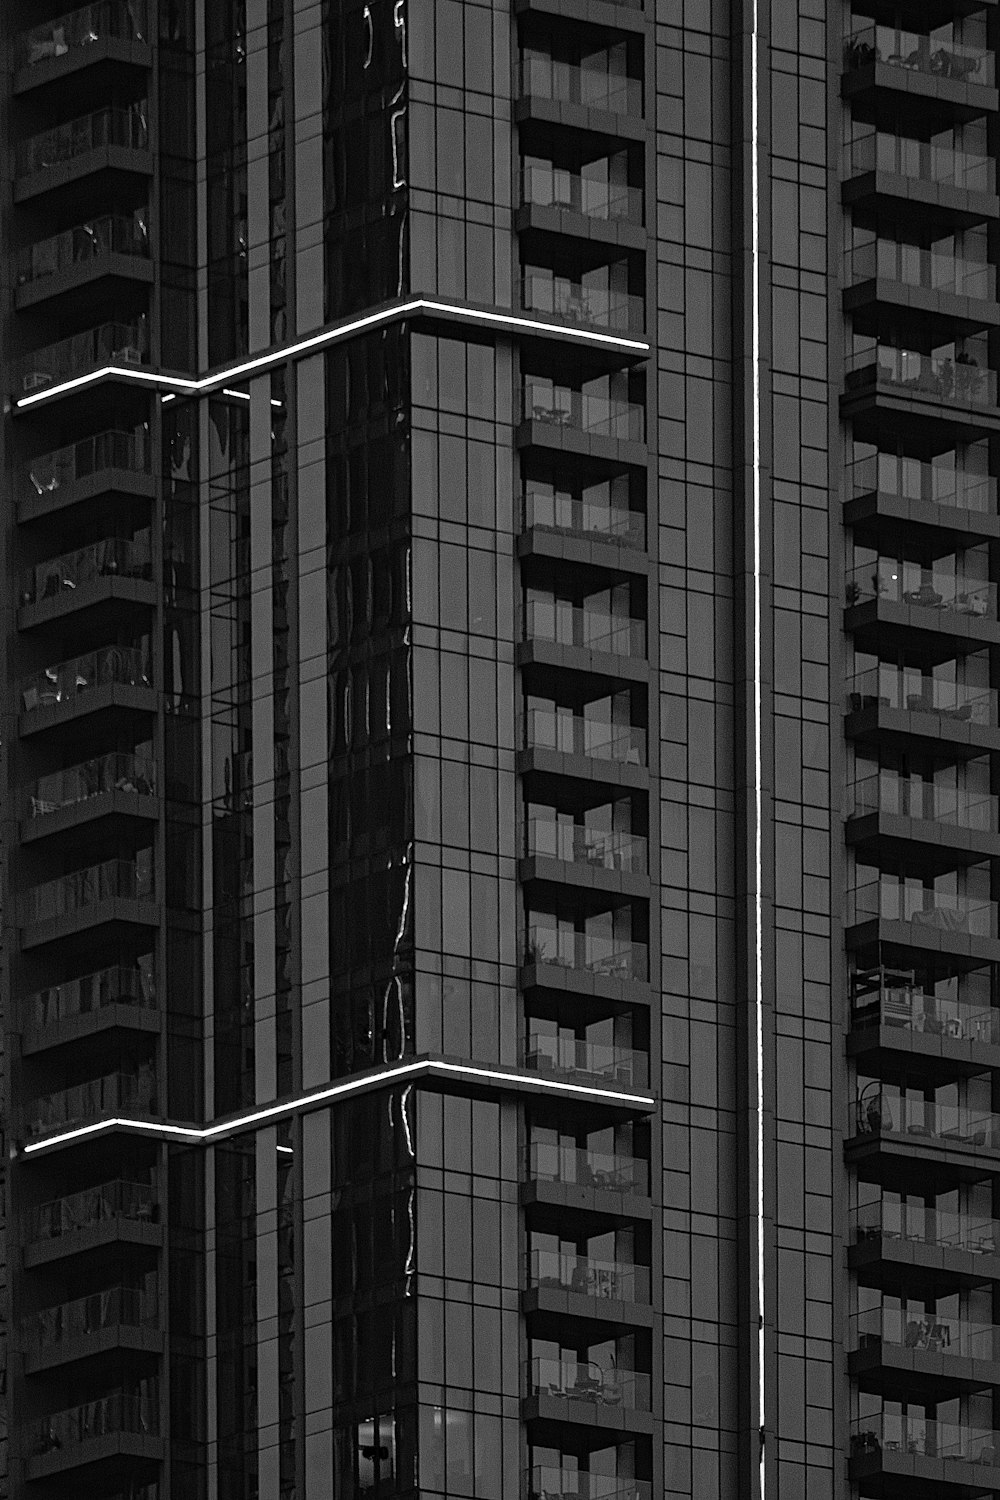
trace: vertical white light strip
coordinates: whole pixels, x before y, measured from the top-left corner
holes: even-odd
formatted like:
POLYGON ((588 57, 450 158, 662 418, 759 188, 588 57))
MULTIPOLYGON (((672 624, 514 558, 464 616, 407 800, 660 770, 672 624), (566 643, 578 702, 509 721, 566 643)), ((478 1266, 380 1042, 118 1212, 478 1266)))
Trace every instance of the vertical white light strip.
POLYGON ((752 415, 752 613, 754 828, 754 939, 756 1106, 756 1175, 758 1313, 757 1367, 759 1434, 759 1489, 761 1500, 765 1500, 765 1329, 764 1114, 762 832, 763 802, 762 786, 761 505, 760 253, 759 80, 759 0, 751 0, 750 75, 751 111, 751 285, 753 410, 752 415))

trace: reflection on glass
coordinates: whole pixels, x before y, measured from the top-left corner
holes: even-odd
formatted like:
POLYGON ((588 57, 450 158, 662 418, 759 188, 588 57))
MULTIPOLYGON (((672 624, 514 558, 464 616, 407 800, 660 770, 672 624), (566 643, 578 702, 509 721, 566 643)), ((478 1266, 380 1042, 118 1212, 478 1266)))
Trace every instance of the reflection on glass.
POLYGON ((145 100, 126 107, 106 108, 78 118, 22 141, 16 150, 16 171, 19 176, 34 174, 52 166, 72 161, 93 151, 110 147, 140 150, 148 149, 147 106, 145 100))
POLYGON ((537 1357, 526 1362, 529 1393, 574 1402, 582 1402, 594 1405, 648 1411, 650 1407, 650 1376, 618 1366, 602 1366, 599 1362, 543 1357, 537 1357))
POLYGON ((30 1233, 32 1238, 44 1240, 59 1238, 96 1225, 119 1219, 142 1223, 155 1223, 158 1216, 157 1196, 153 1187, 146 1184, 117 1179, 42 1203, 30 1211, 30 1233))
POLYGON ((38 1136, 55 1127, 77 1122, 97 1120, 118 1110, 128 1110, 144 1115, 156 1115, 158 1108, 155 1070, 146 1062, 134 1073, 113 1073, 32 1100, 28 1108, 28 1134, 38 1136))
POLYGON ((972 577, 954 563, 940 562, 926 566, 913 561, 878 558, 872 563, 862 564, 847 573, 845 596, 846 604, 851 605, 877 599, 952 616, 995 621, 997 617, 997 586, 982 577, 972 577))
POLYGON ((151 687, 147 651, 141 647, 113 647, 105 648, 49 667, 27 679, 22 688, 23 707, 26 713, 69 703, 80 694, 101 686, 120 685, 151 687))
POLYGON ((929 1207, 922 1203, 902 1203, 886 1200, 853 1210, 852 1221, 856 1243, 862 1243, 874 1239, 892 1241, 904 1240, 985 1255, 995 1255, 1000 1247, 1000 1221, 977 1214, 947 1211, 929 1207))
POLYGON ((57 17, 22 34, 18 40, 18 66, 31 66, 67 55, 70 51, 88 47, 102 40, 143 41, 147 39, 146 0, 95 0, 95 2, 57 17))
POLYGON ((986 86, 993 85, 993 56, 985 46, 968 45, 954 38, 950 24, 928 35, 886 25, 868 25, 855 30, 845 43, 845 66, 849 71, 881 63, 909 72, 986 86))
POLYGON ((158 1320, 158 1300, 155 1294, 142 1288, 117 1285, 44 1309, 22 1321, 22 1332, 25 1340, 41 1349, 51 1348, 61 1343, 106 1329, 122 1326, 134 1329, 156 1327, 158 1320))
POLYGON ((953 680, 935 677, 916 668, 900 668, 890 663, 881 663, 879 667, 858 673, 848 684, 846 702, 849 713, 880 706, 915 713, 924 713, 963 723, 991 726, 997 723, 997 697, 995 689, 971 686, 953 680))
POLYGON ((38 390, 62 378, 83 373, 106 366, 136 366, 149 363, 150 354, 147 323, 144 315, 131 324, 108 323, 64 339, 33 352, 21 361, 21 387, 26 393, 38 390))
POLYGON ((1000 1433, 992 1429, 981 1428, 908 1414, 881 1414, 853 1420, 851 1428, 851 1457, 859 1457, 875 1453, 903 1454, 966 1464, 996 1467, 1000 1461, 1000 1433))
POLYGON ((998 1330, 995 1325, 958 1316, 938 1317, 934 1312, 914 1311, 899 1307, 884 1306, 851 1315, 852 1347, 863 1350, 884 1345, 915 1351, 927 1351, 939 1354, 989 1360, 994 1360, 998 1330))
POLYGON ((42 922, 70 914, 95 903, 108 900, 150 901, 154 894, 151 850, 139 850, 135 859, 113 859, 69 873, 28 889, 24 900, 25 917, 28 923, 42 922))
POLYGON ((26 999, 25 1014, 28 1026, 41 1029, 72 1016, 89 1014, 111 1005, 126 1005, 144 1008, 154 1008, 156 1003, 154 973, 151 959, 145 955, 134 965, 114 965, 37 991, 26 999))
POLYGON ((648 1303, 650 1293, 649 1267, 554 1251, 536 1249, 530 1252, 528 1266, 529 1284, 542 1288, 555 1288, 594 1298, 615 1300, 630 1303, 648 1303))
POLYGON ((1000 1116, 988 1111, 969 1109, 964 1106, 942 1104, 918 1094, 902 1094, 869 1085, 862 1088, 855 1106, 853 1125, 859 1135, 901 1134, 936 1140, 944 1144, 994 1149, 1000 1144, 1000 1116))
MULTIPOLYGON (((944 456, 947 461, 928 463, 896 453, 878 452, 855 460, 850 467, 853 495, 878 493, 897 498, 921 501, 972 511, 995 514, 997 510, 997 480, 985 472, 979 473, 966 469, 957 461, 954 453, 944 456)), ((969 453, 978 454, 978 445, 973 445, 969 453)))
POLYGON ((852 924, 875 918, 904 922, 945 932, 961 933, 988 938, 996 934, 997 902, 988 899, 936 890, 914 878, 907 880, 884 876, 859 883, 848 894, 849 905, 848 922, 852 924))
POLYGON ((127 473, 150 474, 151 454, 148 427, 142 426, 132 431, 107 431, 54 451, 39 455, 28 463, 25 472, 25 484, 39 496, 56 492, 61 488, 108 470, 118 469, 127 473))
POLYGON ((39 1456, 64 1447, 72 1447, 117 1433, 158 1434, 158 1404, 147 1397, 114 1393, 44 1417, 33 1423, 29 1429, 29 1456, 39 1456))

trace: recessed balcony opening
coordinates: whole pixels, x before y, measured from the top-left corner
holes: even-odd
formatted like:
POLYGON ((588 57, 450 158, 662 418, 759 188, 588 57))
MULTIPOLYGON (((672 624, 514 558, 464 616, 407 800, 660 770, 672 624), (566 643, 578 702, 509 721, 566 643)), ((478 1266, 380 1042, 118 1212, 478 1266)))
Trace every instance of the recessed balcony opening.
POLYGON ((989 367, 989 349, 984 335, 942 339, 936 343, 928 330, 905 329, 880 316, 871 320, 854 316, 851 349, 846 361, 846 389, 849 394, 868 386, 897 395, 911 395, 952 407, 995 408, 997 404, 996 372, 989 367))
POLYGON ((644 691, 636 686, 611 689, 593 684, 588 674, 560 673, 534 665, 527 675, 528 690, 524 702, 523 743, 526 750, 550 751, 607 765, 609 776, 617 764, 641 768, 647 764, 647 705, 644 691))
POLYGON ((521 126, 520 203, 524 208, 553 209, 601 224, 623 223, 640 229, 644 224, 643 157, 638 147, 620 147, 573 132, 560 133, 553 128, 543 139, 538 132, 528 129, 527 122, 521 126))
POLYGON ((25 1118, 26 1135, 30 1140, 43 1137, 53 1131, 96 1122, 121 1115, 155 1117, 160 1111, 159 1094, 154 1064, 146 1060, 132 1071, 107 1072, 74 1085, 34 1096, 27 1106, 25 1118))
POLYGON ((151 357, 148 322, 144 311, 126 321, 110 322, 84 330, 35 350, 20 360, 16 395, 29 395, 72 378, 103 368, 112 367, 130 369, 149 365, 151 357))
POLYGON ((950 933, 991 940, 997 938, 997 903, 991 899, 990 865, 986 863, 955 866, 954 852, 931 846, 886 850, 886 857, 879 867, 857 860, 852 885, 848 892, 848 926, 873 920, 909 924, 917 934, 950 933))
POLYGON ((574 241, 558 250, 553 246, 546 254, 540 249, 531 254, 522 248, 521 267, 521 297, 524 310, 578 325, 627 334, 641 335, 645 324, 644 269, 636 257, 620 256, 611 260, 607 248, 599 244, 592 247, 589 254, 575 247, 583 242, 574 241))
POLYGON ((553 361, 524 368, 520 420, 595 438, 644 443, 646 431, 645 408, 645 376, 640 372, 626 369, 595 371, 588 379, 586 364, 577 357, 572 373, 561 359, 553 368, 553 361))
POLYGON ((582 22, 571 26, 561 19, 558 24, 540 17, 530 16, 523 18, 520 29, 520 99, 540 99, 641 118, 643 108, 643 37, 627 36, 582 22))
POLYGON ((148 480, 151 475, 152 444, 148 423, 123 426, 95 433, 83 433, 77 438, 54 449, 46 447, 24 461, 17 479, 19 505, 29 507, 47 502, 53 506, 72 503, 76 492, 96 485, 102 480, 110 486, 116 476, 133 476, 137 480, 148 480))
POLYGON ((909 1351, 915 1354, 936 1354, 951 1360, 958 1358, 992 1362, 998 1357, 1000 1330, 994 1321, 992 1306, 992 1290, 988 1288, 982 1293, 963 1291, 941 1296, 924 1295, 900 1285, 894 1292, 858 1286, 856 1290, 858 1307, 850 1321, 849 1348, 861 1351, 909 1351))
POLYGON ((568 1330, 560 1338, 529 1338, 529 1354, 525 1372, 527 1395, 548 1398, 566 1404, 566 1420, 586 1422, 608 1408, 616 1412, 649 1412, 651 1390, 647 1341, 634 1334, 574 1341, 568 1330))
POLYGON ((938 1086, 914 1067, 905 1072, 908 1062, 901 1056, 896 1079, 878 1078, 859 1073, 848 1130, 850 1135, 862 1139, 895 1138, 919 1152, 925 1142, 936 1148, 970 1148, 994 1153, 1000 1150, 1000 1116, 993 1110, 990 1072, 963 1078, 938 1086))
POLYGON ((101 41, 150 42, 146 0, 93 0, 93 2, 58 15, 19 33, 15 51, 15 67, 31 68, 55 59, 70 56, 76 51, 85 52, 101 41))
POLYGON ((846 175, 850 178, 874 173, 932 187, 954 188, 966 193, 993 196, 996 192, 996 161, 989 151, 984 120, 977 120, 957 126, 935 116, 935 111, 926 109, 928 101, 921 97, 919 116, 902 121, 894 111, 883 110, 866 120, 855 106, 852 136, 845 146, 846 175))
MULTIPOLYGON (((991 471, 989 442, 985 440, 957 444, 950 436, 935 441, 933 432, 925 429, 922 437, 907 432, 905 444, 901 435, 894 448, 886 435, 873 442, 855 435, 848 471, 848 500, 882 496, 889 502, 910 502, 917 507, 927 505, 992 517, 997 515, 997 481, 991 471)), ((947 525, 948 517, 941 517, 942 525, 947 525)))
POLYGON ((863 539, 855 533, 852 560, 849 556, 845 588, 845 602, 849 607, 872 600, 895 604, 922 611, 933 611, 941 618, 993 621, 997 619, 997 585, 990 580, 990 554, 986 546, 957 549, 945 537, 884 526, 877 537, 863 539))
POLYGON ((609 465, 604 473, 595 473, 593 465, 577 466, 564 462, 550 463, 539 453, 522 459, 523 526, 527 530, 550 531, 604 543, 615 543, 642 549, 646 546, 645 475, 641 470, 609 465))
POLYGON ((542 1074, 566 1078, 588 1079, 621 1087, 644 1088, 648 1085, 649 1028, 647 1015, 638 1009, 605 1007, 601 1015, 599 1001, 535 991, 524 1022, 523 1065, 542 1074))
POLYGON ((990 686, 990 662, 988 652, 974 652, 956 655, 954 645, 945 642, 946 656, 934 651, 931 643, 923 653, 901 647, 891 655, 880 656, 860 651, 855 652, 854 672, 847 685, 846 706, 850 713, 872 706, 905 711, 914 715, 929 715, 942 721, 994 728, 997 723, 997 691, 990 686))
POLYGON ((966 759, 934 755, 918 747, 912 750, 886 745, 878 750, 858 747, 848 794, 848 816, 856 819, 879 814, 994 836, 999 829, 997 796, 991 790, 990 761, 984 757, 966 759))
MULTIPOLYGON (((850 1215, 850 1243, 861 1246, 879 1245, 886 1256, 907 1245, 976 1256, 984 1279, 994 1271, 988 1259, 1000 1252, 1000 1222, 994 1212, 993 1190, 989 1183, 972 1182, 936 1191, 927 1185, 881 1186, 861 1181, 853 1185, 857 1202, 850 1215)), ((873 1259, 859 1275, 877 1285, 880 1264, 873 1259)), ((934 1274, 943 1277, 956 1262, 945 1257, 934 1274)))
POLYGON ((649 1128, 644 1124, 626 1122, 594 1129, 582 1118, 574 1123, 567 1114, 557 1117, 540 1106, 530 1118, 527 1167, 529 1180, 539 1183, 555 1183, 644 1197, 649 1195, 649 1128))
MULTIPOLYGON (((988 303, 996 299, 996 267, 990 263, 986 227, 981 225, 945 232, 932 218, 922 224, 901 222, 875 213, 874 222, 865 223, 862 213, 854 211, 850 246, 845 259, 845 284, 851 287, 875 281, 932 293, 942 293, 988 303)), ((988 306, 982 313, 988 321, 993 315, 988 306)))
POLYGON ((538 1435, 529 1445, 529 1466, 526 1478, 529 1500, 652 1500, 652 1485, 649 1477, 650 1459, 646 1443, 618 1441, 609 1443, 607 1434, 575 1432, 568 1428, 549 1438, 538 1435))
MULTIPOLYGON (((121 1279, 121 1270, 109 1265, 97 1279, 89 1269, 82 1274, 72 1272, 64 1279, 62 1288, 69 1294, 53 1304, 48 1302, 25 1315, 21 1321, 22 1344, 29 1358, 50 1365, 61 1356, 65 1359, 78 1359, 82 1354, 107 1358, 108 1338, 117 1335, 124 1348, 129 1347, 129 1337, 157 1331, 159 1322, 159 1293, 157 1272, 133 1268, 127 1279, 121 1279), (96 1351, 89 1351, 88 1346, 96 1343, 96 1351), (95 1279, 103 1283, 94 1290, 95 1279)), ((111 1345, 112 1357, 121 1357, 121 1349, 111 1345)), ((35 1288, 35 1298, 43 1299, 35 1288)))
POLYGON ((79 162, 93 153, 114 148, 145 152, 149 149, 148 106, 144 98, 131 102, 121 102, 65 121, 20 142, 15 149, 15 173, 18 178, 31 178, 56 167, 79 162))
POLYGON ((135 1012, 154 1013, 157 1006, 154 959, 151 952, 132 954, 122 951, 119 960, 83 974, 71 974, 27 993, 21 1004, 22 1023, 26 1032, 45 1032, 65 1022, 87 1017, 97 1018, 104 1012, 122 1007, 135 1012))
POLYGON ((895 22, 876 21, 865 14, 863 6, 856 6, 847 19, 847 36, 844 47, 844 67, 848 74, 880 63, 905 73, 990 87, 994 84, 993 55, 989 48, 983 13, 947 21, 935 27, 930 16, 925 29, 912 29, 897 16, 895 22))
POLYGON ((150 528, 146 527, 126 535, 105 535, 100 538, 44 558, 21 573, 20 605, 24 607, 72 595, 104 579, 128 579, 147 582, 152 576, 152 545, 150 528))
MULTIPOLYGON (((155 1378, 142 1378, 120 1388, 89 1396, 85 1402, 44 1416, 26 1425, 27 1455, 29 1462, 59 1454, 59 1469, 90 1461, 89 1449, 97 1447, 102 1456, 106 1438, 127 1435, 135 1437, 155 1437, 159 1432, 159 1400, 155 1378)), ((44 1472, 50 1472, 50 1465, 44 1465, 44 1472)))
POLYGON ((853 1029, 884 1028, 908 1036, 932 1037, 994 1046, 1000 1044, 1000 1009, 995 965, 987 964, 972 969, 957 965, 945 955, 911 953, 912 964, 907 968, 882 964, 874 968, 858 968, 851 973, 851 1012, 853 1029))
POLYGON ((524 963, 544 969, 566 970, 605 979, 646 982, 648 978, 648 913, 643 902, 613 902, 607 893, 574 889, 570 894, 555 886, 549 895, 540 891, 527 911, 524 950, 524 963))
POLYGON ((79 1188, 72 1188, 29 1206, 26 1216, 26 1233, 28 1242, 33 1245, 65 1248, 69 1254, 86 1234, 98 1234, 103 1230, 111 1233, 119 1226, 153 1226, 160 1221, 160 1202, 153 1175, 136 1164, 122 1162, 129 1169, 125 1174, 79 1188))
POLYGON ((563 1234, 538 1228, 528 1230, 527 1284, 537 1289, 567 1292, 596 1300, 645 1305, 650 1301, 651 1289, 647 1226, 623 1226, 587 1234, 568 1228, 563 1234), (640 1256, 638 1245, 639 1240, 646 1241, 646 1248, 640 1256))
POLYGON ((524 596, 524 639, 531 642, 545 642, 586 651, 625 657, 641 661, 645 658, 647 642, 644 591, 638 582, 621 582, 599 587, 594 579, 570 576, 568 569, 562 569, 558 580, 547 586, 528 583, 524 596))
POLYGON ((105 687, 151 688, 152 684, 148 638, 143 637, 140 645, 105 646, 65 661, 56 662, 25 678, 22 683, 21 696, 24 713, 29 716, 42 710, 57 708, 68 709, 81 704, 88 694, 105 687))
POLYGON ((526 802, 523 853, 526 858, 559 861, 594 870, 640 874, 649 873, 646 796, 639 794, 610 797, 604 789, 589 782, 559 784, 564 778, 540 778, 533 783, 526 802))

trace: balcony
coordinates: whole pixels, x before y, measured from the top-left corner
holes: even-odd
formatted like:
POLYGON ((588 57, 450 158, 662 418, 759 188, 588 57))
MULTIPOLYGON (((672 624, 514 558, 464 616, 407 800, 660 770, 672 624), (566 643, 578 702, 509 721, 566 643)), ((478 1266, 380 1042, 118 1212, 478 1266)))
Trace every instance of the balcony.
POLYGON ((123 922, 155 927, 159 926, 159 910, 155 902, 152 851, 144 848, 135 859, 112 859, 74 871, 28 889, 23 896, 22 945, 27 948, 68 936, 81 928, 106 922, 123 922))
POLYGON ((529 1396, 543 1396, 573 1405, 567 1413, 567 1419, 587 1422, 596 1409, 606 1407, 643 1412, 650 1411, 651 1384, 649 1375, 619 1367, 605 1367, 597 1362, 543 1357, 536 1357, 526 1362, 526 1387, 529 1396))
POLYGON ((527 1069, 571 1079, 583 1079, 630 1087, 646 1087, 648 1065, 645 1055, 630 1048, 593 1043, 574 1037, 548 1035, 532 1031, 528 1036, 524 1056, 524 1065, 527 1069))
POLYGON ((648 840, 643 836, 622 831, 601 830, 578 824, 537 817, 528 820, 524 847, 525 857, 560 861, 606 872, 619 872, 644 875, 648 869, 648 840))
POLYGON ((646 548, 645 514, 613 500, 581 497, 553 487, 535 487, 526 491, 523 498, 523 523, 525 530, 542 530, 604 543, 615 543, 639 549, 646 548))
POLYGON ((135 59, 145 61, 149 58, 149 35, 145 0, 96 0, 91 3, 19 34, 15 48, 16 91, 21 92, 39 82, 63 76, 65 71, 85 64, 93 58, 113 57, 119 60, 135 59))
POLYGON ((160 1339, 147 1337, 159 1329, 159 1304, 157 1295, 138 1287, 117 1285, 44 1309, 22 1321, 22 1339, 28 1368, 49 1367, 64 1360, 91 1356, 100 1350, 119 1346, 154 1350, 160 1339))
POLYGON ((525 715, 525 747, 530 750, 552 751, 558 754, 611 763, 618 766, 645 767, 647 762, 646 746, 647 734, 644 728, 595 720, 553 708, 529 708, 525 715))
POLYGON ((525 1478, 529 1500, 653 1500, 651 1483, 644 1480, 606 1476, 579 1469, 564 1469, 549 1465, 540 1465, 529 1470, 525 1478))
POLYGON ((869 1351, 888 1348, 917 1352, 930 1352, 945 1356, 990 1361, 997 1358, 999 1329, 994 1324, 972 1320, 961 1316, 939 1316, 935 1313, 918 1313, 885 1306, 853 1315, 850 1320, 851 1342, 854 1350, 869 1351))
MULTIPOLYGON (((548 596, 527 599, 525 610, 525 643, 531 646, 544 643, 581 652, 617 657, 643 665, 646 655, 646 621, 594 605, 573 605, 569 600, 548 596)), ((560 665, 577 665, 584 670, 589 663, 584 656, 578 662, 560 657, 560 665)))
MULTIPOLYGON (((934 295, 944 294, 985 302, 996 301, 996 268, 991 264, 947 251, 890 239, 878 238, 847 253, 845 264, 845 282, 852 287, 876 281, 927 292, 934 295)), ((983 312, 984 321, 992 321, 992 309, 986 307, 983 312)))
POLYGON ((156 790, 156 767, 150 748, 139 753, 125 754, 109 753, 41 777, 27 789, 25 813, 29 823, 21 832, 29 837, 56 829, 63 832, 71 820, 57 815, 74 809, 81 813, 108 811, 123 811, 155 818, 159 809, 153 800, 156 790))
POLYGON ((137 964, 117 964, 37 991, 26 997, 22 1007, 23 1024, 22 1049, 25 1054, 34 1053, 98 1031, 119 1027, 134 1030, 159 1032, 159 1023, 152 963, 148 959, 137 964))
POLYGON ((27 246, 17 255, 17 286, 16 299, 18 307, 33 305, 47 298, 78 292, 85 282, 104 276, 147 283, 153 280, 145 210, 131 215, 104 215, 27 246))
POLYGON ((855 1030, 874 1027, 896 1030, 911 1036, 930 1037, 987 1046, 1000 1046, 1000 1009, 978 1001, 928 993, 912 974, 879 969, 867 974, 860 973, 854 976, 852 999, 852 1025, 855 1030))
POLYGON ((57 383, 110 367, 140 367, 149 365, 150 353, 146 318, 142 318, 132 323, 108 323, 72 336, 33 352, 20 361, 18 389, 22 395, 32 394, 57 383))
POLYGON ((967 432, 973 435, 1000 429, 1000 416, 997 412, 997 373, 980 365, 970 353, 925 353, 881 343, 867 346, 848 358, 843 410, 848 417, 876 410, 898 413, 914 422, 918 420, 939 422, 957 435, 967 432))
POLYGON ((118 1241, 158 1246, 163 1236, 158 1226, 159 1210, 156 1190, 148 1184, 116 1179, 78 1192, 50 1200, 31 1209, 26 1222, 27 1238, 25 1264, 38 1264, 66 1256, 78 1256, 87 1246, 95 1248, 118 1241))
POLYGON ((26 1428, 27 1447, 26 1452, 28 1478, 37 1477, 120 1453, 134 1457, 161 1458, 164 1448, 158 1437, 159 1423, 158 1403, 148 1397, 113 1393, 42 1418, 26 1428))
MULTIPOLYGON (((23 681, 22 692, 25 721, 21 731, 31 730, 33 717, 37 715, 39 724, 50 719, 56 710, 56 720, 63 716, 69 717, 73 710, 83 711, 103 707, 101 689, 143 689, 147 695, 152 695, 148 652, 141 647, 110 646, 51 666, 23 681), (91 694, 95 702, 87 702, 91 694)), ((135 700, 134 706, 152 711, 156 705, 147 698, 135 700)))
POLYGON ((38 563, 22 574, 18 623, 21 630, 89 608, 94 609, 115 600, 108 618, 120 621, 123 602, 151 606, 157 597, 152 587, 152 555, 150 534, 147 529, 134 538, 108 537, 38 563))
POLYGON ((614 980, 646 982, 648 977, 648 947, 642 943, 548 926, 530 925, 525 946, 525 963, 543 969, 571 971, 614 980))
POLYGON ((977 552, 970 560, 974 566, 965 568, 962 555, 948 557, 894 558, 881 555, 848 571, 845 586, 845 628, 852 632, 860 646, 874 654, 894 637, 908 641, 914 630, 928 631, 948 638, 959 650, 964 640, 974 649, 984 644, 1000 644, 1000 631, 997 627, 997 586, 983 576, 989 563, 985 555, 977 552))
POLYGON ((81 179, 106 168, 147 177, 152 173, 146 101, 124 107, 109 107, 81 116, 19 142, 15 152, 15 200, 19 201, 81 179))
POLYGON ((1000 1221, 977 1215, 928 1208, 922 1204, 896 1202, 884 1200, 853 1211, 851 1218, 853 1237, 857 1244, 869 1244, 874 1241, 895 1245, 902 1242, 980 1256, 995 1256, 1000 1246, 1000 1221))
MULTIPOLYGON (((582 434, 587 437, 636 444, 645 444, 645 404, 641 402, 611 395, 605 391, 559 385, 551 380, 525 375, 520 421, 542 431, 530 432, 531 440, 538 440, 547 432, 582 434)), ((608 385, 605 380, 591 382, 594 386, 608 385)), ((547 441, 558 443, 559 437, 547 441)))
POLYGON ((567 1145, 535 1141, 529 1144, 527 1171, 531 1182, 561 1184, 604 1192, 622 1193, 645 1197, 649 1190, 649 1163, 623 1152, 607 1152, 567 1145))
POLYGON ((594 163, 591 171, 579 171, 541 159, 525 158, 520 173, 519 194, 522 207, 557 210, 559 214, 578 216, 601 224, 627 226, 640 231, 644 224, 644 195, 642 189, 623 182, 612 181, 607 162, 594 163))
MULTIPOLYGON (((997 694, 995 689, 976 686, 934 676, 917 668, 900 668, 884 661, 876 668, 858 673, 848 684, 845 707, 848 713, 861 715, 867 710, 877 710, 879 729, 887 726, 884 710, 908 716, 899 722, 899 728, 910 734, 924 733, 919 719, 933 720, 935 727, 927 731, 927 736, 937 744, 946 728, 994 730, 997 724, 997 694)), ((992 747, 994 736, 987 734, 979 736, 992 747)))
POLYGON ((987 852, 992 852, 989 841, 998 831, 997 798, 992 794, 903 777, 883 769, 877 774, 857 780, 849 790, 848 817, 855 818, 884 816, 942 825, 987 837, 976 841, 976 846, 982 843, 987 852))
POLYGON ((608 289, 586 287, 582 284, 534 270, 527 270, 522 273, 522 307, 527 312, 536 312, 548 318, 581 326, 640 336, 645 328, 645 303, 642 297, 608 289))
POLYGON ((894 453, 880 452, 856 460, 849 467, 845 519, 849 525, 860 526, 880 516, 909 525, 933 527, 949 535, 957 548, 980 537, 992 538, 999 535, 996 479, 987 474, 970 472, 959 466, 953 453, 949 462, 933 463, 894 453))
MULTIPOLYGON (((932 207, 939 201, 933 190, 942 189, 965 195, 977 194, 982 201, 978 208, 967 206, 965 212, 972 215, 970 222, 995 213, 995 206, 988 201, 996 195, 996 164, 994 158, 982 152, 964 149, 952 139, 926 141, 883 131, 873 131, 845 145, 845 176, 850 179, 874 178, 866 190, 893 196, 906 196, 902 185, 921 185, 932 191, 923 195, 932 207)), ((863 195, 867 184, 855 181, 846 183, 848 200, 863 195)), ((962 217, 960 203, 956 202, 959 221, 962 217)))
POLYGON ((942 892, 916 882, 882 878, 860 884, 848 892, 848 925, 854 925, 874 920, 909 924, 918 933, 969 935, 974 938, 995 939, 997 930, 997 902, 985 898, 942 892))
POLYGON ((27 1111, 27 1131, 30 1138, 37 1138, 64 1126, 97 1121, 123 1111, 144 1116, 155 1116, 158 1112, 156 1075, 152 1067, 147 1065, 135 1073, 112 1073, 32 1100, 27 1111))
POLYGON ((591 1298, 634 1304, 648 1304, 650 1300, 650 1272, 649 1267, 552 1251, 535 1249, 529 1253, 527 1273, 529 1285, 540 1290, 557 1290, 591 1298))
POLYGON ((921 1094, 902 1094, 869 1084, 863 1087, 855 1106, 853 1126, 856 1137, 890 1137, 907 1138, 921 1151, 929 1141, 943 1147, 995 1152, 1000 1148, 1000 1116, 989 1111, 970 1109, 964 1106, 939 1104, 921 1094))
POLYGON ((643 83, 641 78, 629 76, 624 66, 625 46, 620 45, 604 52, 596 51, 581 63, 558 59, 545 52, 531 49, 520 60, 520 93, 522 99, 536 99, 576 105, 586 109, 641 117, 643 109, 643 83))
POLYGON ((116 489, 125 495, 152 498, 156 490, 151 472, 151 448, 149 431, 144 425, 131 431, 119 430, 106 431, 59 449, 39 455, 29 461, 22 470, 19 482, 18 520, 26 521, 37 519, 57 509, 88 501, 116 489))
POLYGON ((914 75, 988 87, 994 84, 993 54, 986 46, 968 45, 949 36, 944 39, 884 25, 867 25, 854 31, 844 44, 844 68, 849 73, 877 65, 898 69, 903 76, 914 75))

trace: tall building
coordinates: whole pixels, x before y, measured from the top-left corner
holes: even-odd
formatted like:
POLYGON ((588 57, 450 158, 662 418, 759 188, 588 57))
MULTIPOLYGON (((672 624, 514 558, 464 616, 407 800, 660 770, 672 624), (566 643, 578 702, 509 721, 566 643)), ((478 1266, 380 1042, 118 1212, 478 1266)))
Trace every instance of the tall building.
POLYGON ((6 0, 0 7, 0 580, 0 1077, 4 1131, 0 1289, 0 1492, 5 1500, 980 1500, 1000 1496, 1000 622, 997 0, 92 0, 6 0))

